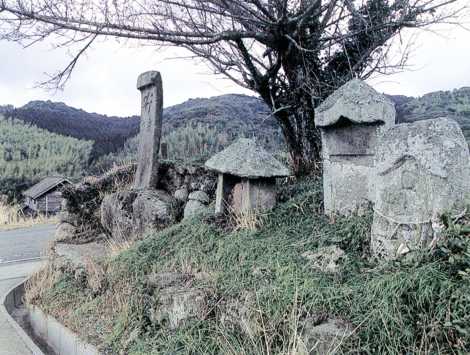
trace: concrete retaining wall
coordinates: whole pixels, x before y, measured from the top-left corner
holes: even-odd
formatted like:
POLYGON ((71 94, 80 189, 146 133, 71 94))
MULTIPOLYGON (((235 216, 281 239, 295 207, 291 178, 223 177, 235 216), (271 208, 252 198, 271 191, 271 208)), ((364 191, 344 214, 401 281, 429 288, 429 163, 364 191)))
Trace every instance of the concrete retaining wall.
MULTIPOLYGON (((28 305, 25 310, 26 316, 26 322, 30 325, 32 333, 51 348, 55 355, 101 355, 95 347, 80 340, 77 335, 65 327, 53 318, 47 315, 37 307, 28 305)), ((15 309, 24 305, 22 301, 24 294, 24 283, 21 283, 5 296, 4 305, 8 313, 12 314, 15 309)), ((30 343, 29 346, 32 350, 34 355, 45 355, 34 343, 24 330, 18 326, 15 321, 16 326, 23 333, 22 338, 30 343)))
POLYGON ((0 306, 0 310, 9 323, 14 329, 17 334, 26 347, 31 353, 33 355, 45 355, 43 351, 39 348, 22 327, 13 319, 12 314, 15 309, 22 305, 22 300, 24 293, 24 282, 21 282, 20 284, 11 289, 1 301, 0 306))
POLYGON ((65 327, 53 318, 45 314, 37 307, 31 306, 27 306, 28 320, 35 335, 47 343, 57 355, 99 355, 98 349, 84 342, 77 337, 77 335, 65 327))

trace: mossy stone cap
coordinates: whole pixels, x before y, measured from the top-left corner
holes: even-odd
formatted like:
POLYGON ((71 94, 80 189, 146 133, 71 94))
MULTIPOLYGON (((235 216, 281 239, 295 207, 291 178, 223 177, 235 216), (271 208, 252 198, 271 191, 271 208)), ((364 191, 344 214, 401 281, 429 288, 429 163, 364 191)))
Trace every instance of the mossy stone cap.
POLYGON ((291 174, 288 168, 286 167, 252 139, 242 138, 208 160, 205 165, 209 169, 221 173, 248 178, 266 178, 291 176, 291 174))
POLYGON ((394 103, 384 95, 379 93, 370 86, 361 80, 357 79, 353 79, 338 89, 325 100, 315 111, 315 125, 318 127, 326 127, 335 125, 339 121, 344 118, 354 123, 362 124, 375 123, 383 123, 386 125, 393 125, 395 122, 396 112, 394 103))

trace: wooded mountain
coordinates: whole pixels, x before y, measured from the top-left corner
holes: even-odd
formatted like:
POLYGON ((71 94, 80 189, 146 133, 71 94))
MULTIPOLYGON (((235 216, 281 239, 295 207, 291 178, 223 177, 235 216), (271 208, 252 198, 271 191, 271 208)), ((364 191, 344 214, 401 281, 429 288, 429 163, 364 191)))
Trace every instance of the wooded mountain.
POLYGON ((32 184, 49 175, 59 174, 71 178, 78 179, 84 175, 88 168, 93 144, 91 141, 79 140, 71 137, 67 137, 44 130, 17 120, 3 118, 0 114, 0 195, 4 195, 10 200, 20 198, 20 193, 32 184))
POLYGON ((139 121, 138 117, 130 117, 126 118, 112 117, 95 113, 89 113, 83 110, 70 107, 63 103, 47 101, 33 101, 20 108, 10 108, 4 109, 4 115, 9 118, 13 118, 46 130, 50 132, 83 140, 93 141, 93 150, 91 158, 95 158, 101 155, 115 151, 121 148, 126 140, 130 137, 137 134, 139 125, 139 121))
MULTIPOLYGON (((0 111, 7 117, 14 118, 47 130, 51 132, 80 139, 94 141, 92 159, 103 155, 120 150, 128 138, 135 136, 139 130, 139 117, 135 116, 122 118, 91 113, 59 103, 48 101, 33 101, 20 108, 9 106, 0 107, 0 111)), ((225 95, 208 99, 191 99, 182 104, 164 109, 164 134, 189 124, 195 125, 200 124, 216 129, 230 137, 242 134, 246 136, 257 136, 268 144, 274 139, 280 142, 280 132, 266 105, 260 100, 254 97, 239 95, 225 95)))
POLYGON ((395 102, 397 110, 397 119, 398 123, 442 117, 448 117, 457 121, 460 125, 468 142, 470 143, 470 87, 465 87, 451 91, 439 91, 430 93, 418 98, 402 96, 389 96, 395 102))
MULTIPOLYGON (((164 112, 164 125, 163 130, 164 140, 170 144, 170 155, 178 157, 185 154, 198 155, 215 152, 239 136, 256 137, 266 146, 276 149, 282 141, 282 135, 267 106, 258 98, 249 96, 232 94, 209 98, 191 99, 181 104, 166 108, 164 112)), ((108 157, 110 152, 114 160, 118 154, 120 159, 131 158, 136 154, 137 139, 128 139, 137 135, 139 128, 139 118, 135 116, 122 118, 91 113, 70 107, 63 103, 56 103, 49 101, 33 101, 20 108, 6 106, 0 107, 0 113, 51 132, 93 142, 93 150, 90 157, 93 162, 100 157, 108 157)), ((396 104, 398 122, 409 122, 417 120, 446 116, 455 119, 461 126, 470 143, 470 87, 465 87, 451 91, 440 91, 431 93, 418 98, 397 95, 389 96, 396 104)))

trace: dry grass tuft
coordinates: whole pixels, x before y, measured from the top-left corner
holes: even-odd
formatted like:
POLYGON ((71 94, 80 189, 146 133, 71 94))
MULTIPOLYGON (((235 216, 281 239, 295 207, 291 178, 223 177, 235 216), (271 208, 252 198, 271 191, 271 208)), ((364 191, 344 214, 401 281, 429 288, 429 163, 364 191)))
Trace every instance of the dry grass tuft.
POLYGON ((33 216, 29 216, 23 213, 23 212, 19 205, 11 205, 0 203, 0 230, 8 230, 12 229, 30 227, 35 225, 46 224, 52 224, 58 222, 57 216, 47 216, 41 215, 33 216))
POLYGON ((115 239, 109 238, 106 242, 106 244, 110 253, 108 254, 112 257, 114 257, 129 249, 133 246, 135 242, 134 240, 120 239, 115 239))
POLYGON ((262 227, 264 223, 264 217, 259 211, 255 210, 235 211, 232 206, 228 206, 227 211, 228 209, 229 218, 233 227, 234 231, 246 230, 251 231, 255 231, 262 227))
POLYGON ((86 272, 87 276, 87 284, 90 289, 95 293, 99 293, 105 288, 106 280, 106 272, 103 266, 99 263, 90 258, 86 260, 85 267, 86 272))
POLYGON ((48 262, 44 267, 37 272, 31 276, 25 284, 25 300, 27 304, 35 304, 38 300, 42 299, 45 293, 53 287, 56 283, 60 274, 54 267, 53 263, 48 262))

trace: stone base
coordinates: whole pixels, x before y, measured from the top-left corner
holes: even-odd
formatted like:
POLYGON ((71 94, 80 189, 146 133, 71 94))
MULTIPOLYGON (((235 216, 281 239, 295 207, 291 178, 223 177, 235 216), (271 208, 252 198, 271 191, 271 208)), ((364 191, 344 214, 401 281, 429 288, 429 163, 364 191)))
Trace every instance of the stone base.
POLYGON ((371 247, 373 255, 382 259, 394 259, 410 252, 421 250, 430 245, 434 234, 431 223, 409 224, 401 224, 395 223, 375 213, 372 227, 371 242, 371 247))
POLYGON ((166 192, 159 190, 129 190, 127 191, 120 191, 105 197, 101 205, 101 223, 103 227, 113 238, 125 240, 134 235, 138 235, 144 233, 147 228, 165 227, 176 221, 176 212, 174 208, 176 200, 166 192))

